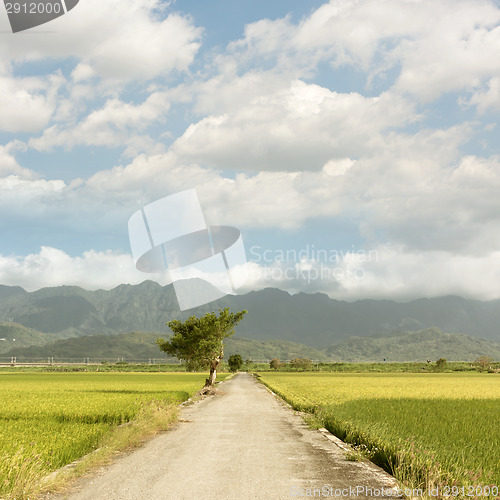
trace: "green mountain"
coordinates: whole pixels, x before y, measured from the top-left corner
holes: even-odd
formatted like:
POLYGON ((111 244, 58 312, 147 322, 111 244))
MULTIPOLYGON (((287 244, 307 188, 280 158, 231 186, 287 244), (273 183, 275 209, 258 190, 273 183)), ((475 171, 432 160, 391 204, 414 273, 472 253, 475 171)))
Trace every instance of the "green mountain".
POLYGON ((69 339, 62 339, 41 346, 37 345, 23 348, 17 348, 6 355, 16 355, 17 361, 28 360, 42 360, 52 357, 57 361, 80 362, 87 358, 93 361, 117 361, 122 358, 133 360, 146 361, 150 358, 159 358, 166 359, 166 355, 160 351, 155 341, 161 335, 157 333, 131 332, 126 334, 108 335, 87 335, 69 339))
POLYGON ((436 328, 431 328, 416 332, 393 332, 390 336, 364 338, 354 337, 337 345, 333 345, 325 350, 325 354, 331 359, 336 361, 359 362, 381 361, 394 362, 415 361, 424 362, 428 360, 434 361, 442 357, 448 360, 459 361, 472 361, 478 357, 488 355, 500 361, 500 343, 476 338, 466 335, 445 333, 436 328))
MULTIPOLYGON (((5 353, 9 351, 29 346, 41 346, 62 337, 57 334, 40 332, 16 323, 0 323, 0 353, 5 353)), ((66 335, 70 336, 69 331, 66 335)))
POLYGON ((168 332, 166 324, 171 319, 184 319, 193 314, 198 315, 227 306, 234 310, 248 309, 248 314, 238 327, 238 336, 253 340, 284 340, 322 349, 347 341, 353 337, 367 338, 376 335, 387 335, 394 331, 420 331, 433 326, 447 332, 457 332, 494 341, 500 341, 500 300, 485 302, 470 300, 452 296, 403 302, 384 300, 365 300, 350 302, 334 300, 321 293, 312 294, 300 293, 293 295, 277 289, 270 288, 241 295, 227 296, 213 303, 180 313, 172 285, 162 287, 153 281, 146 281, 138 285, 121 285, 111 290, 88 291, 78 287, 67 286, 42 289, 34 292, 27 292, 18 287, 0 286, 0 321, 14 323, 46 333, 55 334, 60 338, 87 335, 112 335, 133 331, 168 332))
POLYGON ((279 338, 298 342, 318 348, 325 348, 333 344, 337 344, 354 336, 367 337, 380 334, 385 336, 393 331, 417 331, 432 327, 448 332, 458 332, 477 337, 496 341, 500 341, 500 300, 485 302, 469 300, 453 296, 417 300, 401 303, 388 300, 364 300, 349 302, 334 300, 322 293, 312 294, 299 293, 292 295, 280 290, 270 288, 240 296, 229 296, 224 298, 225 303, 234 308, 243 307, 250 312, 237 330, 243 337, 261 339, 279 338))

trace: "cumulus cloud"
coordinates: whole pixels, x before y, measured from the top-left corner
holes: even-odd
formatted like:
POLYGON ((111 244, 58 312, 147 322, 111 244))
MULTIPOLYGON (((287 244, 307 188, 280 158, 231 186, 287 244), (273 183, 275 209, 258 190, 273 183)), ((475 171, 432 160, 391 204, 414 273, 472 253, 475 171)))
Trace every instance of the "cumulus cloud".
MULTIPOLYGON (((362 234, 369 240, 377 239, 376 233, 382 231, 387 240, 404 245, 408 249, 416 251, 445 250, 455 254, 480 256, 489 253, 491 249, 500 248, 500 219, 498 215, 500 208, 500 202, 495 194, 499 188, 500 176, 499 159, 494 157, 487 159, 470 156, 460 159, 454 164, 443 167, 430 163, 433 168, 425 170, 425 164, 421 170, 413 169, 414 174, 398 175, 397 170, 392 170, 386 183, 383 178, 365 191, 360 226, 362 234)), ((362 183, 367 186, 371 180, 366 176, 362 183)))
POLYGON ((39 253, 25 256, 8 256, 0 255, 0 282, 5 285, 20 286, 29 291, 49 286, 72 285, 80 286, 89 290, 104 289, 109 289, 123 283, 136 284, 145 280, 145 275, 135 270, 131 255, 119 254, 110 251, 104 252, 98 252, 91 250, 84 252, 82 256, 72 257, 61 250, 49 247, 42 247, 39 253))
MULTIPOLYGON (((29 146, 41 151, 48 151, 57 146, 61 146, 69 150, 76 145, 92 145, 114 147, 127 143, 129 138, 135 138, 152 124, 163 119, 170 106, 165 92, 152 92, 144 102, 136 105, 124 102, 116 98, 108 100, 102 108, 94 110, 73 127, 65 127, 61 125, 53 125, 45 130, 41 137, 30 139, 29 146)), ((147 146, 149 141, 145 141, 147 146)))
POLYGON ((105 199, 113 203, 127 201, 131 207, 131 213, 145 204, 167 195, 189 188, 196 187, 208 224, 224 224, 251 227, 272 227, 276 226, 297 227, 310 217, 336 214, 340 209, 342 197, 334 195, 342 188, 340 181, 323 171, 315 172, 260 172, 254 175, 238 174, 234 179, 228 178, 220 171, 201 167, 194 163, 186 163, 170 152, 165 154, 153 155, 141 155, 125 166, 121 166, 95 174, 80 188, 82 192, 98 199, 105 199))
MULTIPOLYGON (((471 146, 464 157, 464 146, 486 129, 482 122, 463 122, 463 113, 476 108, 478 121, 500 110, 500 60, 497 55, 500 38, 500 8, 487 0, 396 0, 330 1, 295 24, 291 17, 248 24, 244 38, 230 44, 224 52, 207 51, 196 71, 174 88, 176 75, 189 73, 198 52, 202 32, 189 17, 164 10, 159 0, 86 1, 54 23, 50 36, 40 27, 23 37, 6 37, 0 49, 0 129, 9 133, 31 133, 0 147, 0 207, 2 228, 17 227, 30 234, 60 234, 59 240, 80 239, 80 249, 88 241, 124 242, 128 217, 139 208, 161 197, 196 186, 208 224, 226 224, 256 231, 272 228, 307 233, 307 221, 324 217, 326 231, 340 219, 379 253, 377 259, 364 264, 362 278, 348 273, 353 263, 343 258, 330 267, 345 273, 305 283, 301 274, 321 270, 313 259, 270 263, 268 270, 256 262, 250 266, 258 273, 248 286, 279 286, 291 290, 323 291, 340 298, 412 296, 455 293, 483 298, 495 297, 495 279, 485 280, 487 269, 498 278, 500 159, 471 146), (78 146, 120 148, 122 164, 70 182, 40 178, 24 166, 16 152, 28 147, 44 153, 78 146), (69 61, 63 71, 36 77, 20 77, 33 61, 45 61, 47 57, 69 61), (357 92, 341 92, 325 67, 330 65, 338 76, 346 66, 356 74, 357 92), (456 92, 456 117, 431 103, 447 92, 456 92), (160 126, 173 120, 177 134, 167 151, 160 126), (182 119, 192 120, 185 128, 182 119)), ((78 284, 91 288, 108 287, 137 278, 123 267, 130 257, 122 253, 90 251, 71 258, 54 238, 30 256, 0 256, 0 281, 32 288, 65 283, 78 284)))
POLYGON ((36 173, 34 171, 21 167, 12 153, 19 148, 24 148, 24 146, 18 142, 14 141, 4 146, 0 145, 0 183, 2 178, 10 176, 15 176, 19 178, 30 179, 36 177, 36 173))
POLYGON ((353 2, 349 0, 332 0, 295 25, 288 18, 275 20, 261 20, 247 26, 244 38, 231 44, 230 48, 243 64, 272 60, 286 72, 292 67, 306 75, 315 70, 320 63, 327 62, 335 67, 352 66, 367 74, 366 84, 394 69, 398 70, 393 89, 401 93, 410 93, 425 101, 436 99, 443 93, 454 91, 479 92, 494 77, 500 75, 500 63, 496 55, 500 37, 500 9, 493 2, 486 0, 433 1, 391 0, 382 1, 368 0, 353 2))
POLYGON ((245 102, 231 113, 209 116, 189 126, 185 133, 174 143, 172 150, 181 157, 222 168, 238 170, 319 170, 331 158, 356 157, 370 151, 380 138, 381 133, 389 128, 403 125, 414 119, 412 106, 409 102, 390 93, 384 93, 380 97, 368 98, 356 93, 344 94, 331 91, 318 85, 297 81, 273 94, 260 95, 249 102, 245 102))
POLYGON ((440 250, 464 254, 478 255, 500 243, 500 207, 497 194, 500 187, 500 166, 498 158, 460 157, 457 147, 468 130, 458 127, 446 131, 424 132, 411 136, 388 137, 383 148, 387 156, 366 157, 355 161, 348 157, 326 162, 323 169, 309 172, 263 171, 253 175, 241 173, 230 179, 221 171, 203 168, 194 163, 186 163, 171 152, 153 155, 140 155, 127 165, 96 173, 89 179, 67 184, 61 181, 31 180, 9 177, 0 181, 1 203, 3 210, 22 215, 31 221, 55 218, 62 228, 76 227, 78 231, 108 233, 122 223, 124 232, 126 220, 138 208, 167 195, 196 186, 208 223, 234 225, 244 228, 299 228, 309 220, 320 217, 347 217, 369 244, 380 245, 380 235, 396 244, 423 251, 440 250))
MULTIPOLYGON (((442 251, 413 252, 396 245, 384 245, 367 250, 341 251, 320 248, 299 250, 295 252, 285 250, 279 255, 269 254, 262 262, 250 261, 247 266, 248 279, 240 293, 272 286, 294 293, 301 291, 326 293, 333 298, 345 300, 355 300, 373 297, 401 300, 409 300, 421 297, 433 297, 453 294, 483 300, 492 300, 498 298, 498 279, 500 275, 500 252, 494 251, 483 257, 465 256, 442 251), (283 260, 283 255, 287 255, 287 260, 283 260)), ((30 292, 46 286, 75 285, 91 290, 112 288, 122 283, 137 284, 149 278, 166 285, 165 277, 160 275, 146 275, 134 269, 132 256, 111 251, 99 252, 91 250, 85 252, 80 256, 72 257, 60 249, 43 246, 39 252, 24 256, 0 256, 0 282, 6 285, 21 286, 30 292)))
POLYGON ((500 275, 500 251, 493 251, 484 256, 458 255, 444 251, 411 251, 402 246, 386 244, 368 249, 342 252, 330 249, 312 248, 304 248, 295 252, 284 250, 282 255, 288 255, 288 260, 279 259, 272 262, 248 262, 248 279, 242 291, 275 287, 294 293, 302 291, 313 293, 319 292, 328 294, 332 298, 343 300, 356 300, 374 297, 405 301, 423 297, 435 297, 449 295, 455 295, 482 300, 493 300, 498 298, 498 279, 500 275))
POLYGON ((56 98, 59 87, 63 84, 64 78, 58 73, 45 78, 34 77, 24 78, 17 78, 7 75, 0 75, 0 130, 8 132, 37 132, 49 123, 56 107, 56 98))
POLYGON ((31 29, 30 36, 6 37, 0 48, 0 59, 21 62, 41 60, 50 57, 60 59, 75 57, 81 60, 74 76, 79 79, 86 78, 93 74, 114 80, 147 80, 159 75, 166 75, 173 71, 186 71, 192 62, 200 46, 201 29, 195 26, 190 18, 176 13, 167 14, 162 8, 161 0, 150 0, 139 2, 132 0, 87 0, 65 15, 51 22, 52 33, 48 37, 44 26, 31 29))
MULTIPOLYGON (((369 162, 346 159, 327 162, 323 170, 314 172, 261 172, 255 175, 240 174, 231 180, 218 171, 204 169, 194 164, 182 164, 172 153, 150 156, 142 155, 127 165, 98 173, 88 180, 68 185, 60 181, 28 180, 10 176, 0 182, 2 208, 18 220, 55 221, 61 231, 95 236, 119 230, 126 235, 126 221, 135 210, 158 198, 196 185, 207 223, 233 225, 245 230, 267 227, 298 228, 314 217, 346 216, 365 237, 368 254, 361 256, 345 254, 339 249, 334 260, 323 261, 315 255, 288 259, 255 260, 247 247, 247 254, 253 261, 246 289, 275 286, 292 291, 322 291, 334 297, 352 299, 368 297, 408 298, 454 294, 487 299, 498 297, 497 278, 500 274, 500 229, 498 193, 500 186, 499 158, 466 157, 440 168, 431 162, 374 165, 371 173, 369 162)), ((79 284, 88 288, 112 287, 121 282, 141 282, 145 277, 134 270, 130 255, 112 252, 88 252, 79 257, 70 257, 62 250, 43 248, 40 252, 24 257, 3 256, 0 260, 0 282, 34 288, 65 283, 79 284)), ((427 136, 420 145, 433 141, 427 136)), ((445 145, 450 136, 440 138, 445 145)))
POLYGON ((478 91, 473 95, 467 104, 477 107, 478 112, 481 114, 491 111, 496 111, 500 110, 500 76, 497 76, 490 79, 486 87, 484 90, 478 91))

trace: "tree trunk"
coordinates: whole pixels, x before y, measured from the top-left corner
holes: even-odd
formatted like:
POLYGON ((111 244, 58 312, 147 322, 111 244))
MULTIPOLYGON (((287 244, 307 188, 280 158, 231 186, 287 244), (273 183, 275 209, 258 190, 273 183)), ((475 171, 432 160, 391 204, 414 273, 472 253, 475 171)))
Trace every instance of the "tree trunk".
POLYGON ((209 377, 206 381, 204 387, 205 388, 213 388, 216 378, 216 373, 218 366, 220 362, 220 358, 216 358, 216 359, 211 361, 210 364, 210 372, 209 377))

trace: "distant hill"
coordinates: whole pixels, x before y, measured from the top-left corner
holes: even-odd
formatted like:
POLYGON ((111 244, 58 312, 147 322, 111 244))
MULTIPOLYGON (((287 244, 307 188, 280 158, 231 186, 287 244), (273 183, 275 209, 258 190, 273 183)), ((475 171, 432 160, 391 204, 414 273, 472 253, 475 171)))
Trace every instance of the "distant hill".
MULTIPOLYGON (((447 334, 433 327, 419 332, 395 332, 390 335, 366 338, 355 337, 323 350, 318 350, 305 345, 288 341, 273 340, 261 341, 235 336, 227 339, 225 345, 225 356, 226 360, 231 354, 240 354, 245 360, 264 361, 276 358, 284 361, 296 358, 307 358, 317 361, 329 361, 362 362, 379 361, 395 362, 436 360, 443 357, 451 361, 471 361, 482 355, 488 355, 500 361, 500 343, 479 339, 461 334, 447 334)), ((92 335, 58 340, 46 343, 41 341, 29 347, 17 346, 10 351, 2 353, 2 357, 16 356, 17 361, 28 360, 44 360, 52 356, 56 361, 82 361, 88 357, 93 361, 116 361, 120 360, 146 362, 150 360, 166 360, 167 356, 159 350, 156 341, 160 336, 167 337, 164 333, 131 332, 126 334, 106 335, 92 335)), ((32 331, 36 338, 36 332, 32 331)))
POLYGON ((326 349, 325 353, 330 359, 338 361, 357 362, 382 361, 393 362, 416 361, 423 362, 427 360, 435 361, 442 357, 448 360, 459 361, 472 361, 480 356, 488 355, 500 361, 500 343, 476 338, 466 335, 445 333, 436 328, 430 328, 425 330, 416 332, 395 332, 391 335, 377 338, 372 337, 368 338, 355 337, 326 349))
MULTIPOLYGON (((83 361, 86 357, 94 361, 117 361, 121 359, 146 362, 150 359, 168 359, 167 355, 159 350, 156 340, 162 335, 158 333, 132 332, 131 333, 112 335, 93 335, 55 341, 44 345, 35 345, 23 348, 18 347, 3 356, 16 356, 17 361, 38 359, 36 360, 44 360, 50 357, 60 361, 83 361)), ((317 360, 327 360, 326 355, 322 352, 301 344, 284 341, 257 341, 243 338, 233 337, 226 340, 225 347, 225 356, 226 360, 231 354, 240 354, 244 359, 259 360, 269 360, 273 358, 284 360, 300 357, 305 357, 317 360)))
POLYGON ((108 335, 92 335, 80 336, 75 338, 58 340, 41 346, 37 345, 23 348, 17 348, 6 354, 16 357, 18 362, 24 359, 45 359, 52 357, 60 361, 82 361, 87 357, 94 361, 117 361, 122 358, 130 360, 148 360, 148 358, 158 358, 167 359, 166 355, 159 350, 156 341, 161 335, 157 333, 131 332, 126 334, 108 335))
POLYGON ((62 338, 77 335, 112 335, 134 331, 167 333, 166 323, 172 319, 184 319, 193 314, 198 315, 227 306, 234 310, 248 309, 248 314, 238 327, 238 336, 254 340, 284 340, 322 349, 347 341, 353 337, 367 338, 376 335, 387 335, 394 331, 418 331, 434 327, 446 332, 457 332, 487 340, 500 341, 500 300, 485 302, 464 299, 455 296, 400 302, 385 300, 366 300, 347 302, 331 299, 325 294, 290 294, 281 290, 270 288, 241 295, 227 296, 213 303, 180 313, 172 285, 162 287, 153 281, 146 281, 138 285, 121 285, 111 290, 88 291, 78 287, 63 286, 28 292, 18 287, 0 286, 0 321, 14 323, 62 338))
MULTIPOLYGON (((40 346, 53 341, 61 337, 61 336, 57 334, 40 332, 16 323, 0 323, 0 353, 5 353, 13 349, 21 348, 29 346, 40 346)), ((66 332, 69 337, 71 332, 66 332)))

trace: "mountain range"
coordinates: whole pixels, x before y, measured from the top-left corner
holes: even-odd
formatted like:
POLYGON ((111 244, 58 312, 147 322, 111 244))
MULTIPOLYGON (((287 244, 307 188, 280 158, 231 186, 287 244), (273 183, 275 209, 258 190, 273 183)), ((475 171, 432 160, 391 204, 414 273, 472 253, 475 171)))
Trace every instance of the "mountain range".
POLYGON ((398 302, 388 300, 364 300, 347 302, 332 299, 325 294, 288 293, 273 287, 243 295, 227 296, 213 303, 180 313, 172 285, 162 286, 149 280, 138 285, 121 285, 111 290, 88 291, 78 287, 64 286, 43 289, 30 293, 19 287, 0 286, 0 353, 13 356, 19 349, 30 349, 34 356, 37 348, 41 356, 41 346, 59 347, 65 342, 69 353, 83 353, 86 336, 93 336, 94 346, 119 357, 120 347, 111 350, 104 343, 120 343, 118 338, 105 338, 130 332, 153 332, 136 334, 137 339, 120 335, 121 352, 130 352, 124 348, 126 341, 132 341, 131 350, 144 349, 144 358, 158 353, 156 344, 147 340, 149 347, 140 348, 137 335, 168 336, 167 321, 176 318, 181 320, 191 315, 199 315, 228 306, 232 310, 248 309, 248 313, 237 329, 237 335, 229 341, 226 354, 237 345, 243 356, 260 360, 271 357, 308 357, 316 359, 369 360, 393 357, 393 360, 409 360, 436 350, 436 357, 447 356, 439 353, 447 346, 448 359, 468 359, 473 355, 495 354, 500 341, 500 301, 482 302, 453 296, 398 302), (457 332, 462 335, 444 332, 457 332))

